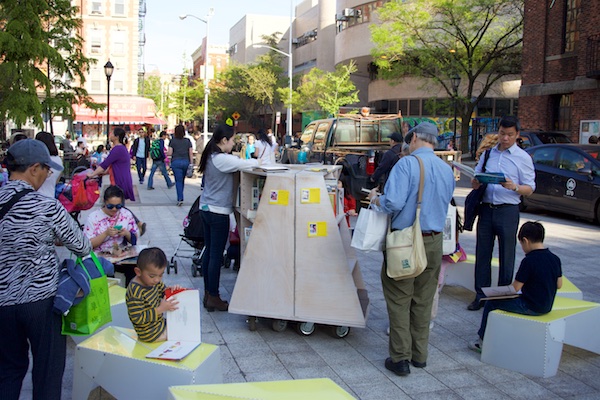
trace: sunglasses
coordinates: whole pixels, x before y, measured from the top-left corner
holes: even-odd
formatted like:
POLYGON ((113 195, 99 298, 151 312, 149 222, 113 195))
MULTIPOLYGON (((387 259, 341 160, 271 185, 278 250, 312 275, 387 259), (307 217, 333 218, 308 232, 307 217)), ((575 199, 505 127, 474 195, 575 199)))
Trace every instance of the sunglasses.
POLYGON ((111 210, 115 208, 118 210, 122 209, 125 206, 122 204, 105 204, 105 207, 109 210, 111 210))

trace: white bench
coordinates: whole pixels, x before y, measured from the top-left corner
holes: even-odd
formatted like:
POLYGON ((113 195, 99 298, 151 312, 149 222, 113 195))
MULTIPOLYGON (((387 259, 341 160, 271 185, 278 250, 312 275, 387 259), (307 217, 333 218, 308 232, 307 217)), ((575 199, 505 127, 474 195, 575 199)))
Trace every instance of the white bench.
MULTIPOLYGON (((448 264, 444 272, 444 284, 452 286, 460 286, 474 292, 474 275, 475 255, 468 255, 466 261, 461 262, 454 264, 448 264)), ((571 282, 567 278, 563 276, 563 287, 557 291, 557 296, 566 297, 581 300, 583 299, 583 293, 571 282)), ((492 258, 491 271, 492 282, 491 286, 497 286, 498 279, 499 263, 498 258, 492 258)))
POLYGON ((600 354, 600 304, 591 302, 557 296, 551 312, 542 316, 529 316, 496 310, 490 313, 484 337, 481 358, 483 362, 503 368, 543 378, 554 376, 557 372, 562 352, 563 344, 570 345, 600 354))
POLYGON ((277 400, 283 399, 290 400, 300 400, 304 399, 319 400, 350 400, 355 398, 330 379, 326 378, 313 379, 292 380, 265 382, 254 382, 184 386, 174 386, 169 388, 169 400, 205 400, 221 398, 226 399, 246 399, 277 400))
POLYGON ((117 399, 127 399, 162 400, 167 398, 169 386, 181 385, 222 383, 220 352, 219 346, 203 343, 190 354, 181 361, 169 361, 144 358, 148 353, 163 343, 142 343, 136 340, 135 331, 111 326, 93 335, 81 343, 76 347, 73 387, 73 399, 87 399, 93 389, 100 386, 117 399))

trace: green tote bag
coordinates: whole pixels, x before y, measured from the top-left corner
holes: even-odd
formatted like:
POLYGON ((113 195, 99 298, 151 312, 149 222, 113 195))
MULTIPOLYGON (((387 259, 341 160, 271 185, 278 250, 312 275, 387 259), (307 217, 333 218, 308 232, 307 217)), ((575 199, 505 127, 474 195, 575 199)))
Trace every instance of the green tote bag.
POLYGON ((108 282, 106 275, 101 264, 93 252, 90 254, 101 276, 92 280, 80 257, 75 261, 80 264, 88 277, 90 281, 90 293, 78 304, 72 307, 67 315, 63 315, 62 326, 62 334, 81 336, 90 335, 97 331, 99 328, 112 321, 110 305, 108 282))

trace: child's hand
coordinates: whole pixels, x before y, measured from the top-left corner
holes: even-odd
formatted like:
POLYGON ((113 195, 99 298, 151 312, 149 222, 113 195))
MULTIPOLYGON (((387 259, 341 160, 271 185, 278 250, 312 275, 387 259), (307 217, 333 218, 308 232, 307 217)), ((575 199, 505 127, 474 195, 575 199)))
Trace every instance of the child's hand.
POLYGON ((348 209, 347 215, 350 216, 356 216, 357 214, 355 210, 353 209, 349 210, 348 209))
POLYGON ((169 289, 174 292, 177 291, 182 290, 183 288, 182 286, 175 284, 177 285, 170 286, 169 289))
POLYGON ((159 314, 163 313, 167 311, 173 311, 178 309, 177 305, 180 303, 173 297, 168 298, 170 299, 164 299, 164 297, 161 301, 161 303, 156 309, 159 314))

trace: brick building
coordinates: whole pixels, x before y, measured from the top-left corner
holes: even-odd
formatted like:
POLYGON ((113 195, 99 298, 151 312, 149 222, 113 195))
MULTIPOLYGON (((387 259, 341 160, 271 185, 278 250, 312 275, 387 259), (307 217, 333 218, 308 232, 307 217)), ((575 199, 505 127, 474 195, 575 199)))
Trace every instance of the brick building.
POLYGON ((574 142, 579 142, 581 138, 587 142, 587 134, 580 134, 580 121, 600 120, 600 2, 581 0, 553 0, 549 1, 525 0, 525 17, 523 39, 523 56, 522 83, 519 100, 519 114, 523 127, 531 129, 553 130, 566 132, 574 142))

